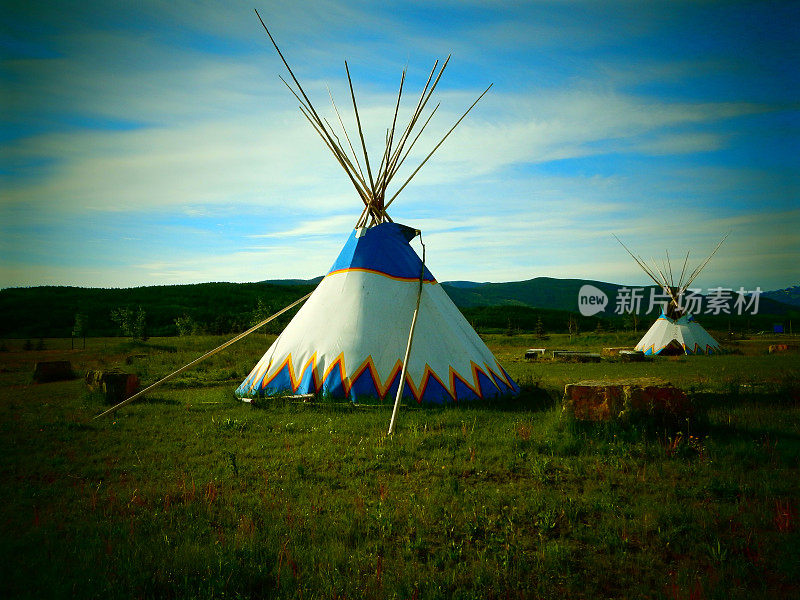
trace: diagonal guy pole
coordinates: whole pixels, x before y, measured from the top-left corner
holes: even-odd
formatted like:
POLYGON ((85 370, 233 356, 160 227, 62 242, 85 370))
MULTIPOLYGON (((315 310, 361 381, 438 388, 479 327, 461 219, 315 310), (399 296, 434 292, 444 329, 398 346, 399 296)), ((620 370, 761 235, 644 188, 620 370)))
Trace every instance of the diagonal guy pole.
POLYGON ((130 397, 105 411, 95 416, 94 420, 109 414, 130 403, 186 370, 192 367, 245 337, 289 310, 306 300, 314 292, 311 292, 251 328, 203 355, 130 397))

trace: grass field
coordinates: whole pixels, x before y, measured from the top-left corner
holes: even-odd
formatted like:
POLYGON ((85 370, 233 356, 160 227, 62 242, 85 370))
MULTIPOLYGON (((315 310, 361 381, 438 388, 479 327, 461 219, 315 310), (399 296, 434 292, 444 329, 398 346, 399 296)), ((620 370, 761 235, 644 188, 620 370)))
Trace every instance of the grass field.
POLYGON ((44 350, 23 351, 24 340, 7 340, 0 356, 0 597, 213 598, 787 598, 800 596, 800 366, 797 354, 767 355, 767 340, 742 341, 728 355, 591 364, 525 361, 522 356, 528 346, 596 349, 633 344, 634 334, 554 336, 545 343, 528 336, 489 336, 488 344, 525 392, 519 400, 501 405, 402 409, 396 436, 387 439, 388 408, 276 401, 258 409, 238 402, 232 393, 272 340, 258 333, 107 419, 91 420, 104 406, 80 380, 34 385, 31 377, 35 360, 69 359, 78 374, 95 367, 122 367, 150 383, 223 341, 215 337, 161 338, 135 344, 118 338, 88 339, 86 350, 69 350, 70 340, 44 340, 44 350), (706 417, 671 428, 576 424, 561 417, 560 400, 564 384, 582 379, 661 376, 689 392, 706 417))

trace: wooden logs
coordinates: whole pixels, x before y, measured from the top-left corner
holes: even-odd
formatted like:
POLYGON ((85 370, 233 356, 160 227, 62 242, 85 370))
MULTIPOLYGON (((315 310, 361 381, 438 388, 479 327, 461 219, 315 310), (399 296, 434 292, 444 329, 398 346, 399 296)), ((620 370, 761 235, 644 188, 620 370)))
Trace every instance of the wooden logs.
POLYGON ((119 402, 135 394, 139 387, 139 380, 136 375, 123 372, 119 370, 111 370, 107 371, 97 370, 89 370, 86 376, 86 382, 90 390, 102 394, 105 403, 112 404, 119 402))

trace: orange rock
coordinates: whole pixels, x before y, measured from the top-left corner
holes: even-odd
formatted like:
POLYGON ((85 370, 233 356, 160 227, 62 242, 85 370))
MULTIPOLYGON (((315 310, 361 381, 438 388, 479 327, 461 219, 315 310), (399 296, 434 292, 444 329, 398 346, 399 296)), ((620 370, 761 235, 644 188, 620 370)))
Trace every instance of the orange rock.
POLYGON ((775 353, 788 352, 796 351, 799 348, 795 345, 785 344, 777 344, 773 345, 770 345, 768 351, 771 354, 775 353))
POLYGON ((685 393, 668 382, 651 378, 614 381, 585 381, 566 385, 562 411, 579 420, 596 421, 628 419, 636 415, 662 415, 672 417, 690 416, 694 409, 685 393))

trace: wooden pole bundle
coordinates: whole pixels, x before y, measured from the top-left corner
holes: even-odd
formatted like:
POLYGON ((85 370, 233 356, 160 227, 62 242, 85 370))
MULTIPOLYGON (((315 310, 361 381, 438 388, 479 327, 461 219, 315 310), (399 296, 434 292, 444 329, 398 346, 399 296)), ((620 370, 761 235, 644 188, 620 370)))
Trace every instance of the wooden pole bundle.
POLYGON ((708 257, 698 265, 684 281, 689 255, 687 251, 682 270, 676 286, 674 280, 668 250, 666 252, 666 262, 660 269, 655 260, 651 259, 652 266, 648 265, 641 257, 634 254, 616 235, 612 234, 614 237, 652 280, 667 293, 677 313, 681 313, 681 298, 687 289, 716 253, 730 233, 726 233, 708 257))
POLYGON ((295 87, 281 77, 282 81, 298 101, 300 110, 345 171, 364 204, 364 208, 356 224, 357 227, 370 226, 391 220, 385 210, 491 87, 487 88, 463 114, 387 202, 386 197, 388 187, 438 108, 438 103, 418 128, 416 128, 450 60, 449 55, 437 72, 438 59, 434 64, 408 123, 400 135, 396 136, 398 115, 406 77, 406 68, 402 73, 393 119, 385 137, 385 146, 376 172, 370 162, 353 84, 348 65, 345 60, 345 67, 360 145, 360 151, 365 169, 361 168, 361 162, 330 91, 329 96, 351 154, 347 150, 329 122, 320 117, 256 9, 257 16, 288 72, 295 87))

